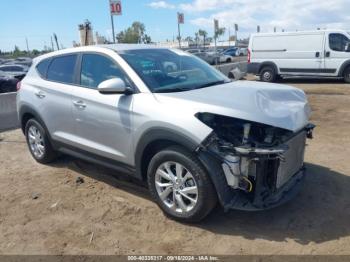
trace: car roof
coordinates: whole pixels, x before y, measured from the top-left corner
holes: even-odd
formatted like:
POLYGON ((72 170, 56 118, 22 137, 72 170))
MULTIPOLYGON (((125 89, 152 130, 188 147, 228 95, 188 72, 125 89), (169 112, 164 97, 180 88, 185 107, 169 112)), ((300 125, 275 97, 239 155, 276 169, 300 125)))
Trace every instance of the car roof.
POLYGON ((170 48, 164 47, 160 47, 153 44, 109 44, 105 45, 97 45, 78 47, 63 49, 45 54, 35 58, 35 62, 43 60, 43 59, 61 55, 71 54, 75 53, 84 52, 91 52, 105 50, 113 50, 117 52, 117 53, 123 51, 131 50, 150 49, 172 49, 170 48))
POLYGON ((323 29, 321 30, 315 30, 295 31, 279 32, 261 33, 254 33, 250 36, 255 36, 253 37, 260 36, 272 36, 291 35, 296 35, 311 34, 330 33, 344 33, 348 32, 346 30, 336 29, 323 29))

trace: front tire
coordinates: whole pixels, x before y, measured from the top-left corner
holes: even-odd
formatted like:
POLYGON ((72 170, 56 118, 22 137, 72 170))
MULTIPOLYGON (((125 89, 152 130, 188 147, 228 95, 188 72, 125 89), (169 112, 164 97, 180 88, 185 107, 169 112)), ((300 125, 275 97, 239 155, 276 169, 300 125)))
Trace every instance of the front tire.
POLYGON ((344 71, 343 78, 344 76, 344 82, 349 83, 350 83, 350 66, 348 66, 344 71))
POLYGON ((198 222, 207 216, 215 206, 217 202, 217 195, 213 185, 206 171, 197 158, 192 154, 182 148, 177 146, 173 146, 161 151, 154 156, 149 164, 148 173, 148 183, 150 192, 157 203, 166 215, 176 220, 183 222, 198 222))
POLYGON ((275 82, 276 78, 276 73, 274 69, 272 67, 268 66, 269 67, 265 67, 261 70, 260 75, 260 77, 261 81, 266 82, 275 82))
POLYGON ((27 144, 31 154, 36 161, 40 163, 45 164, 49 163, 56 159, 57 155, 51 145, 50 141, 46 132, 42 125, 34 119, 30 119, 26 124, 25 129, 25 133, 27 144))

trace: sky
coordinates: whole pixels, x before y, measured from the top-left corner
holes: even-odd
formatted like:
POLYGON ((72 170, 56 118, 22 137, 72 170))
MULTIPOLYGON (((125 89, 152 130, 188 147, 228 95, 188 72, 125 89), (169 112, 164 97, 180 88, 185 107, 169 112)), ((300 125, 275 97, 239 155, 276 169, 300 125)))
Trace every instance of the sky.
MULTIPOLYGON (((181 26, 182 37, 191 36, 200 29, 204 29, 208 32, 209 36, 213 36, 213 19, 218 19, 220 27, 226 27, 226 34, 221 39, 228 38, 229 32, 233 33, 235 22, 239 25, 238 38, 248 37, 250 33, 255 32, 258 24, 263 32, 272 32, 275 26, 278 31, 283 29, 287 31, 306 30, 319 28, 350 29, 350 0, 222 0, 166 0, 162 1, 154 0, 122 0, 123 14, 114 18, 117 33, 129 26, 135 21, 140 21, 146 25, 146 33, 151 36, 153 41, 159 41, 172 40, 177 34, 177 23, 176 12, 183 12, 185 16, 185 24, 181 26)), ((50 38, 53 33, 57 34, 59 42, 65 47, 71 47, 74 40, 78 42, 78 25, 87 19, 91 21, 94 30, 111 39, 111 19, 109 13, 109 0, 16 0, 0 0, 0 50, 7 51, 13 50, 15 45, 22 49, 26 49, 26 37, 28 40, 29 48, 42 50, 45 45, 50 46, 51 42, 50 38)))

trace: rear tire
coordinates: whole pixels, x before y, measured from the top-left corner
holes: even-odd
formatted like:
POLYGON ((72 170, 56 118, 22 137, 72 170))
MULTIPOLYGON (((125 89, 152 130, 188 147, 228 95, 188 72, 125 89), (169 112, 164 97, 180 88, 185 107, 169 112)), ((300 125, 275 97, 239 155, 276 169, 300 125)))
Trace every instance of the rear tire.
POLYGON ((29 150, 33 157, 36 161, 42 164, 46 164, 51 162, 57 158, 57 155, 53 148, 51 144, 48 136, 44 128, 39 122, 34 119, 30 119, 26 124, 25 129, 25 134, 27 143, 29 150))
POLYGON ((344 79, 344 82, 349 83, 350 83, 350 66, 348 66, 344 71, 343 75, 344 79))
POLYGON ((267 66, 260 71, 260 77, 261 81, 266 82, 275 82, 276 78, 276 73, 273 67, 267 66))
POLYGON ((156 154, 152 159, 149 165, 148 172, 148 184, 150 192, 158 205, 166 215, 181 222, 198 222, 207 216, 215 206, 217 202, 217 195, 213 185, 206 171, 197 158, 197 157, 178 146, 172 146, 156 154))

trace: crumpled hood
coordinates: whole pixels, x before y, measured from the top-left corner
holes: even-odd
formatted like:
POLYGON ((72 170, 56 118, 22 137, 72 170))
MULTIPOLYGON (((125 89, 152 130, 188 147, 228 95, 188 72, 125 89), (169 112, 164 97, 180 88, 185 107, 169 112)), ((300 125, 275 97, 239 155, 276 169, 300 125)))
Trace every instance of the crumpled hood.
POLYGON ((168 104, 174 107, 178 107, 182 113, 185 111, 195 114, 199 112, 205 112, 228 116, 265 124, 290 130, 295 132, 301 129, 307 125, 310 115, 310 108, 307 101, 305 93, 299 89, 285 85, 246 81, 238 81, 229 83, 191 91, 172 93, 160 93, 155 95, 159 102, 168 104))

